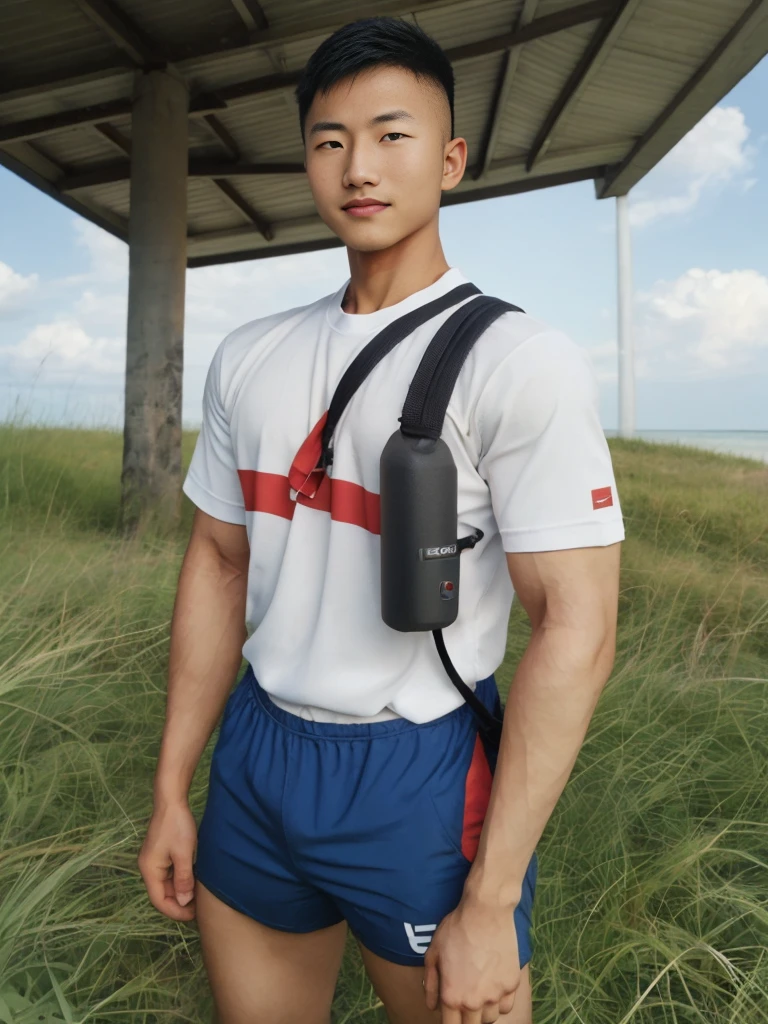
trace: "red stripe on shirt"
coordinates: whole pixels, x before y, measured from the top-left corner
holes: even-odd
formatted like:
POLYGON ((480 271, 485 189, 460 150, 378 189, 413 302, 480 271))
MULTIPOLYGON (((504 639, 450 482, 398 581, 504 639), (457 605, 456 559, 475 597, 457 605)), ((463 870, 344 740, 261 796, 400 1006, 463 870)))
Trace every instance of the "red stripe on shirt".
POLYGON ((331 515, 333 520, 344 522, 359 526, 375 534, 380 534, 380 495, 365 490, 362 486, 342 480, 331 480, 331 515))
POLYGON ((264 512, 282 517, 290 520, 293 516, 295 504, 290 497, 290 487, 286 476, 250 470, 238 470, 246 510, 264 512))
MULTIPOLYGON (((324 473, 320 485, 312 498, 299 493, 296 500, 303 505, 321 512, 330 513, 332 520, 358 526, 374 534, 380 534, 380 496, 356 484, 341 480, 333 480, 324 473)), ((250 470, 238 470, 246 510, 268 513, 292 520, 296 502, 290 498, 290 482, 287 476, 250 470)))

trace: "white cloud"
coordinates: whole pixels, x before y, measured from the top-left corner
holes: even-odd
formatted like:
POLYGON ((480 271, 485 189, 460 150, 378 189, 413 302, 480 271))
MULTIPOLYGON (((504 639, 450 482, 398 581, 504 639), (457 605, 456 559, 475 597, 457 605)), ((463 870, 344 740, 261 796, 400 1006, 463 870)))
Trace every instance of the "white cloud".
POLYGON ((761 350, 768 350, 768 278, 751 269, 726 272, 693 268, 672 282, 658 281, 649 292, 638 294, 640 339, 645 350, 656 354, 656 362, 673 367, 690 367, 697 376, 745 368, 761 350))
POLYGON ((33 274, 25 276, 16 272, 7 264, 0 260, 0 316, 14 311, 23 305, 23 300, 38 286, 38 274, 33 274))
POLYGON ((14 345, 0 346, 0 351, 6 354, 12 369, 19 372, 43 370, 49 375, 58 377, 67 376, 73 372, 85 372, 91 374, 121 374, 124 370, 124 347, 118 338, 91 337, 76 320, 61 319, 50 323, 39 324, 29 331, 21 341, 14 345))
MULTIPOLYGON (((634 322, 635 373, 638 378, 687 380, 709 377, 724 377, 733 373, 766 372, 765 363, 768 359, 768 278, 753 269, 726 271, 692 268, 673 281, 657 281, 649 291, 636 293, 634 322)), ((618 355, 616 342, 610 341, 589 348, 599 381, 604 382, 616 381, 618 355)))
POLYGON ((687 213, 695 207, 703 196, 730 182, 739 182, 744 190, 753 186, 756 179, 746 177, 753 165, 753 148, 746 143, 751 132, 739 107, 717 107, 712 109, 659 163, 630 197, 630 220, 633 225, 641 227, 661 218, 687 213))
MULTIPOLYGON (((128 291, 128 246, 89 222, 77 218, 72 220, 75 244, 87 252, 88 265, 85 271, 44 283, 45 313, 19 337, 11 339, 6 331, 0 344, 0 376, 5 371, 16 387, 66 387, 98 389, 99 382, 115 404, 122 402, 128 291)), ((185 295, 184 382, 184 421, 199 423, 204 377, 215 349, 225 335, 247 321, 312 301, 336 289, 348 275, 346 251, 342 249, 196 268, 187 272, 185 295)), ((20 292, 37 284, 37 276, 22 278, 0 264, 0 301, 6 277, 8 291, 20 292)))
POLYGON ((216 344, 230 331, 248 321, 299 305, 304 305, 338 288, 348 275, 348 266, 345 249, 340 249, 197 268, 188 271, 186 285, 186 308, 185 331, 188 363, 208 365, 216 344))

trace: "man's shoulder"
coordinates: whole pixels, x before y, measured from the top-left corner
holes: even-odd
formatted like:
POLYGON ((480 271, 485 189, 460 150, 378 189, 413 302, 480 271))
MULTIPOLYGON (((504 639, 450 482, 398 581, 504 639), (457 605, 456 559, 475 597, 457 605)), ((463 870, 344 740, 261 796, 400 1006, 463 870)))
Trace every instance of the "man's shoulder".
POLYGON ((282 310, 248 321, 229 332, 219 343, 212 358, 212 363, 218 370, 222 394, 227 395, 233 386, 237 388, 241 368, 254 366, 275 351, 285 352, 286 343, 290 340, 292 345, 315 344, 317 336, 317 323, 325 314, 326 306, 335 293, 330 293, 310 303, 282 310))
POLYGON ((334 293, 331 293, 309 303, 279 311, 248 321, 229 332, 218 345, 224 359, 236 357, 238 353, 248 350, 263 339, 293 331, 301 323, 323 315, 329 300, 334 293))
POLYGON ((528 369, 532 370, 547 366, 558 367, 583 362, 587 351, 563 330, 537 317, 523 311, 507 311, 489 326, 475 345, 478 363, 482 363, 482 369, 489 375, 503 364, 516 374, 528 369))

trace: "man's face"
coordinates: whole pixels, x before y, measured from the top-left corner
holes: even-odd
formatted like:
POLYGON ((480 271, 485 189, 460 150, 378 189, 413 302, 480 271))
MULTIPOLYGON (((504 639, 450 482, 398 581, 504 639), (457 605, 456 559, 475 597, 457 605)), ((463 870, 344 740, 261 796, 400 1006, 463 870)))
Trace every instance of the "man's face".
POLYGON ((361 251, 375 251, 390 247, 437 218, 442 190, 453 188, 462 178, 466 162, 466 142, 462 139, 450 139, 450 107, 441 86, 401 68, 376 67, 337 83, 328 93, 315 95, 305 121, 305 161, 310 187, 320 217, 349 248, 361 251), (376 205, 360 206, 348 205, 362 199, 379 201, 376 205))

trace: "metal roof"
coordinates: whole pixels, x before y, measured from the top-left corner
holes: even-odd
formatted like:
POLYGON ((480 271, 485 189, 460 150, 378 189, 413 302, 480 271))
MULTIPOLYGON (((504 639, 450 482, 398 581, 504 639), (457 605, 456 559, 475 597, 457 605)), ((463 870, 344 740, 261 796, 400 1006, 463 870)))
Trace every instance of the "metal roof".
POLYGON ((338 26, 362 16, 392 14, 417 22, 447 50, 456 72, 456 129, 469 143, 469 165, 463 183, 443 198, 446 205, 593 178, 599 198, 625 193, 768 52, 768 0, 381 0, 377 4, 347 0, 0 0, 0 164, 127 242, 130 205, 131 99, 136 71, 167 66, 185 78, 190 88, 188 211, 188 266, 300 251, 340 244, 317 216, 303 173, 301 140, 293 91, 301 68, 318 44, 338 26))

